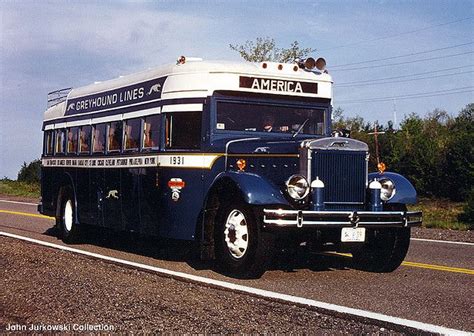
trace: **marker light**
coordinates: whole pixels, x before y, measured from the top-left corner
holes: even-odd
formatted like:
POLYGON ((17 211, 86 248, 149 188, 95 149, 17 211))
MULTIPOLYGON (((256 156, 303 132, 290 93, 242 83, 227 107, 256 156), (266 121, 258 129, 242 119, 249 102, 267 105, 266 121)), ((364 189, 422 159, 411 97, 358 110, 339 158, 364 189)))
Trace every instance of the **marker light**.
POLYGON ((294 71, 297 72, 299 68, 299 67, 295 65, 293 68, 294 71))
POLYGON ((266 69, 267 67, 267 63, 263 63, 262 66, 262 68, 266 69))
POLYGON ((283 65, 281 64, 278 65, 278 70, 282 70, 283 69, 283 65))
POLYGON ((238 159, 236 163, 238 168, 239 168, 240 171, 243 171, 245 169, 246 165, 246 160, 242 159, 238 159))
POLYGON ((386 167, 385 163, 381 162, 380 161, 377 165, 378 171, 382 174, 386 169, 386 167))
POLYGON ((310 57, 308 58, 304 61, 304 65, 306 69, 311 70, 316 66, 316 60, 315 62, 314 58, 310 57))
POLYGON ((324 58, 318 58, 315 63, 316 68, 321 71, 324 71, 326 67, 326 62, 324 58))
POLYGON ((185 64, 186 60, 186 57, 184 56, 180 56, 178 59, 176 64, 178 65, 183 64, 185 64))

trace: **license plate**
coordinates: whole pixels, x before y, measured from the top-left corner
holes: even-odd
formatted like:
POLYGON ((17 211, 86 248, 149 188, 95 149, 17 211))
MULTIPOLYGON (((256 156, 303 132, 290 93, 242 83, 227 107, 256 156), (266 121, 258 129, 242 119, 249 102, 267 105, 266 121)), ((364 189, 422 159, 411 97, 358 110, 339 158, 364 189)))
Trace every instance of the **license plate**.
POLYGON ((365 240, 365 232, 366 232, 365 228, 342 228, 341 235, 341 242, 364 242, 365 240))

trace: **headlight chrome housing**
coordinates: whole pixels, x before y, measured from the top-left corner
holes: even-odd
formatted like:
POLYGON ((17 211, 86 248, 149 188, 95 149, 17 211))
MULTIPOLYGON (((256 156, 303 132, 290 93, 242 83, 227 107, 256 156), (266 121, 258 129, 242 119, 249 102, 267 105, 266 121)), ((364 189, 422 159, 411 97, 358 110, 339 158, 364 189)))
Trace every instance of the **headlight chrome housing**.
POLYGON ((310 190, 310 186, 308 182, 304 176, 298 175, 293 175, 286 181, 286 185, 287 191, 290 197, 296 200, 300 200, 306 197, 308 194, 310 190))
POLYGON ((395 194, 396 193, 396 189, 395 185, 392 180, 391 180, 387 178, 381 178, 379 181, 382 187, 381 190, 381 198, 383 201, 387 201, 391 199, 395 194))

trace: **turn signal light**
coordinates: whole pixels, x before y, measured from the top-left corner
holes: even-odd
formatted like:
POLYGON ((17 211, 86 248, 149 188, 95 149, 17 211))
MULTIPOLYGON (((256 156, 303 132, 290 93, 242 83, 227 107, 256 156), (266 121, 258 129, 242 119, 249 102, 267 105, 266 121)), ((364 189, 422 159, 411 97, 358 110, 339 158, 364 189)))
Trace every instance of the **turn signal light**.
POLYGON ((384 173, 385 169, 386 171, 386 167, 385 163, 381 162, 380 161, 377 165, 377 166, 379 173, 382 173, 380 174, 384 173))
POLYGON ((246 165, 246 160, 242 159, 238 159, 236 163, 239 170, 242 171, 245 169, 246 165))

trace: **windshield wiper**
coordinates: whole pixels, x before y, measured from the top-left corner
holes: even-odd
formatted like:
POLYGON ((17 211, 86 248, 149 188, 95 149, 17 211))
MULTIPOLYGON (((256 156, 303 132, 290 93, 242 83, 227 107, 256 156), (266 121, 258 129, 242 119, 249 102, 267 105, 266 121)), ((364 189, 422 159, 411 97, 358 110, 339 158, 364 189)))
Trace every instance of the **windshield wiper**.
POLYGON ((307 118, 303 123, 293 135, 292 137, 294 138, 295 137, 300 133, 306 124, 309 120, 311 118, 307 118))

